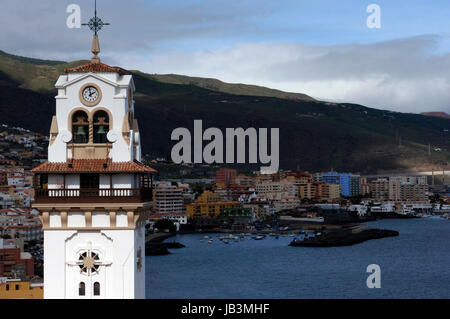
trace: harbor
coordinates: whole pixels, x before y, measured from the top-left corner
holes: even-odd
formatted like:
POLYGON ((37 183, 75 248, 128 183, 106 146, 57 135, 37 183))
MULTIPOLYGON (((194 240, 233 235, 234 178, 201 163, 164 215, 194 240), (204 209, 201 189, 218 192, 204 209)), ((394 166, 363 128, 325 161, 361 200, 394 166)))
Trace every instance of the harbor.
MULTIPOLYGON (((400 236, 370 240, 351 246, 315 248, 288 246, 294 238, 287 234, 276 237, 268 234, 261 240, 252 239, 253 234, 241 241, 229 240, 228 244, 223 243, 218 237, 226 237, 227 233, 211 233, 179 234, 166 240, 170 242, 174 240, 186 246, 182 249, 168 249, 172 254, 165 256, 149 256, 146 263, 147 279, 147 298, 319 298, 449 298, 448 280, 450 273, 448 266, 450 262, 450 223, 445 219, 438 217, 405 219, 386 219, 362 224, 371 228, 382 229, 389 229, 400 232, 400 236), (366 267, 374 262, 381 265, 383 288, 378 290, 367 289, 365 282, 367 277, 366 267)), ((239 233, 232 235, 239 237, 239 233)))

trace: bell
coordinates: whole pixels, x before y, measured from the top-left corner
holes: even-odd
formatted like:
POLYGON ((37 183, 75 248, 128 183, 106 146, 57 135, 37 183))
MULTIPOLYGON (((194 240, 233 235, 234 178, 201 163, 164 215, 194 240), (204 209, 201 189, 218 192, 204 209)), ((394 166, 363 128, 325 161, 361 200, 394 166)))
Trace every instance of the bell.
POLYGON ((104 126, 102 124, 101 127, 100 125, 97 133, 100 134, 105 134, 104 126))
POLYGON ((76 135, 85 135, 84 127, 82 126, 78 126, 78 129, 76 135))

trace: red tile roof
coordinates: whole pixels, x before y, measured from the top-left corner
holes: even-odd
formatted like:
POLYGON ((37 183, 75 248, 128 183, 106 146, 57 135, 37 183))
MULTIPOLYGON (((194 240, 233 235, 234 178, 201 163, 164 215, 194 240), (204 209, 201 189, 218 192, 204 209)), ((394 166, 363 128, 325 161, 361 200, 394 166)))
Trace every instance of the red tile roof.
POLYGON ((65 73, 75 73, 96 72, 117 73, 120 75, 125 75, 129 74, 129 72, 121 68, 117 67, 113 67, 100 62, 96 63, 90 62, 86 63, 86 64, 70 68, 63 69, 65 73))
POLYGON ((112 162, 111 158, 106 161, 103 159, 77 159, 75 160, 71 160, 67 162, 61 162, 57 163, 45 162, 30 171, 34 173, 123 173, 154 173, 158 171, 137 161, 119 162, 112 162), (106 167, 103 166, 106 162, 106 167), (73 164, 70 167, 69 164, 73 164))

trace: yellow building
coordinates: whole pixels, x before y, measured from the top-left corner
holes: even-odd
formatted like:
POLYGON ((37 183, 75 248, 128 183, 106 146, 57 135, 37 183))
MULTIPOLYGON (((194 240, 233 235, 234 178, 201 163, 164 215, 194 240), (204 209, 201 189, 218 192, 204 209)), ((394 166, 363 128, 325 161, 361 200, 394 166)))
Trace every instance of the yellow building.
POLYGON ((17 281, 13 279, 5 282, 0 282, 0 299, 43 299, 43 283, 31 283, 28 281, 17 281))
POLYGON ((229 208, 233 208, 239 205, 239 202, 222 202, 218 201, 216 202, 206 202, 190 204, 186 205, 186 211, 189 219, 195 218, 216 217, 220 215, 225 209, 229 208))
POLYGON ((219 194, 206 190, 197 198, 197 203, 206 203, 217 202, 221 201, 221 198, 219 194))
POLYGON ((301 199, 311 199, 315 198, 316 194, 316 188, 314 184, 312 183, 299 183, 298 185, 297 183, 298 191, 298 197, 301 199))

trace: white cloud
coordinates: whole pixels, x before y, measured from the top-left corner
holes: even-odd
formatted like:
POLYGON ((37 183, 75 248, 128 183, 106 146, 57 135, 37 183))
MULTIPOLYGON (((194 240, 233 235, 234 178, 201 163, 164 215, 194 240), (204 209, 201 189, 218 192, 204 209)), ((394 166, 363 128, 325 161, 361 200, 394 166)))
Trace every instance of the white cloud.
MULTIPOLYGON (((263 22, 270 17, 275 5, 270 1, 260 1, 257 7, 254 0, 241 0, 237 3, 226 0, 204 1, 154 1, 151 6, 140 0, 130 0, 125 7, 122 0, 99 1, 101 17, 113 24, 100 34, 103 61, 130 69, 137 69, 151 73, 172 73, 215 78, 228 82, 262 85, 283 90, 304 93, 319 99, 363 104, 368 106, 410 112, 435 111, 450 111, 450 54, 434 54, 438 46, 450 39, 433 36, 425 36, 368 44, 326 45, 321 46, 290 42, 255 42, 272 32, 272 38, 281 38, 288 33, 302 34, 301 29, 288 29, 281 31, 263 22)), ((71 30, 64 26, 67 18, 66 7, 72 0, 42 0, 38 1, 20 0, 2 2, 0 13, 0 50, 15 54, 46 59, 65 60, 88 59, 91 37, 88 30, 71 30)), ((92 15, 92 0, 80 0, 84 23, 92 15)))
MULTIPOLYGON (((319 46, 290 43, 247 43, 219 49, 186 53, 180 52, 150 53, 145 57, 138 58, 134 61, 135 67, 151 73, 174 73, 194 76, 218 78, 227 82, 256 84, 288 91, 304 93, 323 100, 358 103, 369 106, 406 112, 443 111, 450 112, 450 82, 448 70, 450 65, 450 54, 434 55, 432 49, 440 42, 437 36, 422 36, 407 39, 371 44, 355 44, 332 46, 319 46)), ((120 57, 115 58, 120 61, 120 57)))

